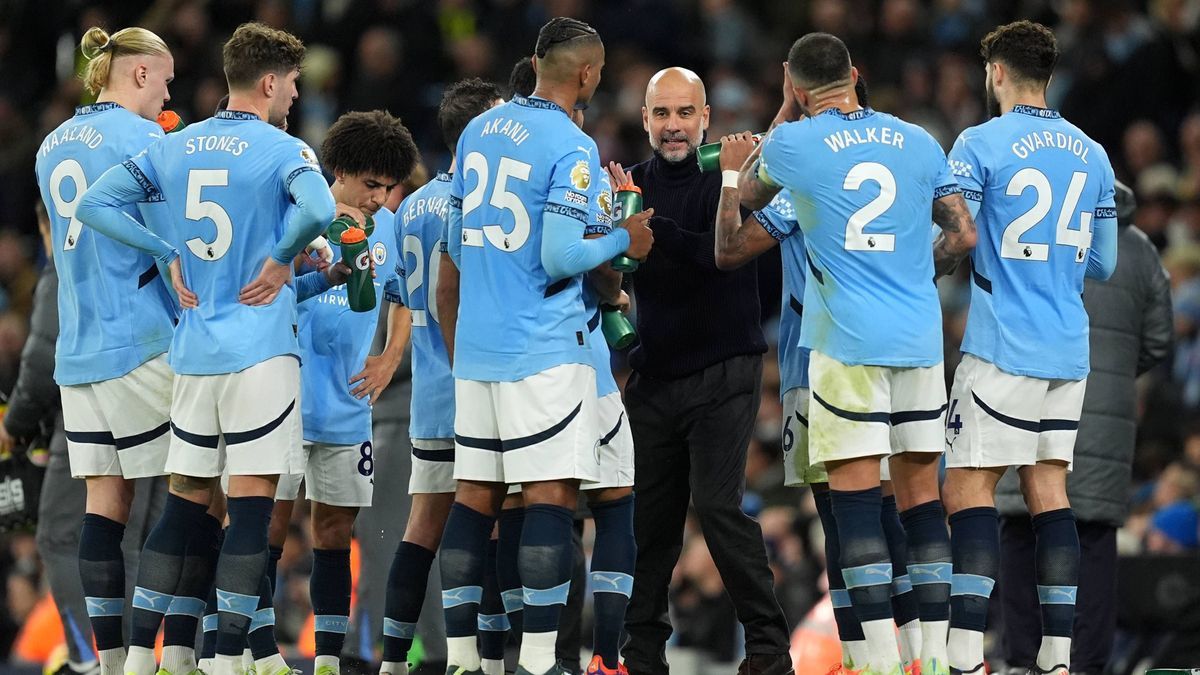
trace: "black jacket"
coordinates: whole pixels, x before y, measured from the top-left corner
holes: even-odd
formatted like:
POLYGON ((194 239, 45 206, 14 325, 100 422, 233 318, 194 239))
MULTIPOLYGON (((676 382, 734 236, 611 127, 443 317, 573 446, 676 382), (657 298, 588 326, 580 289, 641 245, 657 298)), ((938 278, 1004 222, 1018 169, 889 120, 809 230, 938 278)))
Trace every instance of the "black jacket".
POLYGON ((45 425, 53 425, 61 406, 59 390, 54 380, 56 342, 59 330, 59 322, 57 302, 58 278, 53 262, 48 261, 36 285, 29 335, 23 349, 18 379, 10 396, 9 407, 4 417, 4 424, 9 434, 18 439, 28 439, 38 435, 45 425))
MULTIPOLYGON (((1090 321, 1090 352, 1091 366, 1075 450, 1072 473, 1068 477, 1068 498, 1079 520, 1121 525, 1127 516, 1136 431, 1136 377, 1166 359, 1173 341, 1173 321, 1169 282, 1156 249, 1144 233, 1131 225, 1118 228, 1118 266, 1108 282, 1086 281, 1083 297, 1090 321)), ((1026 513, 1014 471, 1010 470, 998 487, 996 503, 1002 515, 1016 515, 1026 513)))

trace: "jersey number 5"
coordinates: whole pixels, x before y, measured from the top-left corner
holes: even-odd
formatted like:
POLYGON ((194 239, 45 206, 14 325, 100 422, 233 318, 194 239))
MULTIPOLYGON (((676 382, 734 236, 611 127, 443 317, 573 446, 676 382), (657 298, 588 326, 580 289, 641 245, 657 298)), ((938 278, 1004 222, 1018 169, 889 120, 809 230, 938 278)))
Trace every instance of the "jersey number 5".
MULTIPOLYGON (((518 250, 527 242, 530 234, 530 220, 527 209, 519 197, 508 189, 507 183, 510 178, 528 182, 532 168, 530 164, 507 157, 500 157, 496 172, 496 179, 488 202, 496 208, 506 210, 512 214, 514 222, 513 229, 508 233, 499 225, 485 225, 481 230, 493 247, 503 251, 512 252, 518 250)), ((489 180, 489 167, 486 157, 477 150, 468 154, 463 165, 465 173, 476 173, 477 184, 463 199, 462 209, 464 217, 482 205, 489 180)), ((482 241, 470 241, 470 230, 464 229, 464 245, 482 246, 482 241)))
MULTIPOLYGON (((1015 173, 1007 186, 1006 195, 1014 197, 1022 195, 1028 188, 1036 190, 1037 200, 1030 209, 1010 223, 1003 232, 1001 250, 1001 256, 1005 258, 1038 261, 1047 261, 1049 256, 1049 244, 1024 242, 1019 239, 1048 215, 1052 207, 1053 191, 1048 178, 1041 171, 1027 166, 1015 173)), ((1069 227, 1086 183, 1087 172, 1074 172, 1057 219, 1055 242, 1060 245, 1076 247, 1075 260, 1078 264, 1084 261, 1091 242, 1091 212, 1079 212, 1080 226, 1078 230, 1069 227)))
POLYGON ((201 260, 216 261, 223 257, 228 251, 232 242, 233 226, 228 214, 222 206, 216 202, 201 200, 202 192, 205 187, 224 187, 228 185, 228 169, 191 169, 188 175, 187 189, 185 205, 185 217, 191 221, 211 220, 217 233, 211 242, 206 242, 200 237, 195 237, 186 241, 189 250, 201 260))

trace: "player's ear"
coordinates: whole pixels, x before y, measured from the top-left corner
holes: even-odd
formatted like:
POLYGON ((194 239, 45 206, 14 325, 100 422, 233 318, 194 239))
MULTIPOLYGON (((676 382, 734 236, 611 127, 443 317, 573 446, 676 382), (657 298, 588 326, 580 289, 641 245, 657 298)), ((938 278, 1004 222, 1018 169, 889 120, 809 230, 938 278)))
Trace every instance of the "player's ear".
POLYGON ((140 88, 145 87, 148 79, 148 67, 143 63, 135 66, 134 75, 136 85, 140 88))
POLYGON ((272 72, 267 72, 260 80, 259 84, 261 93, 268 98, 270 98, 274 96, 277 85, 277 79, 276 74, 272 72))

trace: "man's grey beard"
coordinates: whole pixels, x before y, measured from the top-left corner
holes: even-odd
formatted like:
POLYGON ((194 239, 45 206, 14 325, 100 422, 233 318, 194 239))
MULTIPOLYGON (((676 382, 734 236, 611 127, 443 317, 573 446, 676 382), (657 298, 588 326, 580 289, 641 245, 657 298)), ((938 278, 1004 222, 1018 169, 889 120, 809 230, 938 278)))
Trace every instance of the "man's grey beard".
POLYGON ((686 143, 686 151, 682 156, 677 159, 673 159, 666 156, 661 148, 664 141, 660 139, 660 143, 656 146, 652 148, 655 154, 664 161, 670 164, 680 164, 694 157, 698 144, 694 143, 689 139, 684 139, 686 143))

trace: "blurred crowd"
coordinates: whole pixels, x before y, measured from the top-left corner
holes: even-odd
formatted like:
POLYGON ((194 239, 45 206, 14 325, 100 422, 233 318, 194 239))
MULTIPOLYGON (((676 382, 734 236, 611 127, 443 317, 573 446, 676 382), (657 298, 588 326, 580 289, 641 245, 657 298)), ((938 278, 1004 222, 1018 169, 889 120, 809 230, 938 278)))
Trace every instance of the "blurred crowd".
MULTIPOLYGON (((1197 522, 1200 493, 1200 140, 1200 1, 1184 0, 607 0, 133 0, 40 2, 12 0, 0 4, 0 392, 10 390, 26 333, 32 292, 44 254, 36 234, 34 156, 38 142, 86 99, 79 78, 79 38, 88 26, 143 26, 160 34, 171 47, 176 64, 170 104, 187 122, 209 117, 225 91, 219 46, 237 24, 253 19, 299 34, 309 47, 290 128, 316 148, 329 124, 343 111, 386 108, 411 127, 430 173, 449 164, 433 117, 444 85, 476 75, 505 84, 514 61, 528 57, 539 27, 551 16, 566 15, 585 19, 599 30, 608 49, 603 82, 587 114, 586 131, 596 139, 603 159, 632 164, 650 154, 640 117, 645 85, 659 67, 684 64, 703 75, 712 111, 710 139, 729 131, 764 129, 778 105, 781 62, 791 41, 812 29, 842 36, 871 90, 871 106, 924 126, 948 149, 963 128, 983 121, 983 72, 978 39, 994 26, 1020 17, 1042 21, 1056 30, 1062 54, 1049 94, 1050 103, 1107 149, 1119 179, 1134 189, 1139 205, 1133 220, 1158 247, 1172 280, 1177 346, 1167 363, 1141 378, 1133 514, 1121 534, 1122 553, 1200 551, 1197 522)), ((791 623, 798 624, 823 595, 821 532, 808 494, 782 488, 780 409, 773 351, 764 379, 758 432, 748 455, 746 509, 761 519, 782 603, 791 623)), ((739 642, 735 617, 698 527, 691 526, 672 586, 678 645, 706 650, 718 660, 736 660, 739 642)), ((6 534, 0 556, 7 612, 0 611, 0 655, 45 590, 31 536, 6 534)), ((299 508, 281 569, 277 613, 281 641, 298 637, 308 610, 306 514, 299 508)), ((948 375, 956 364, 968 297, 966 276, 943 280, 948 375)))

